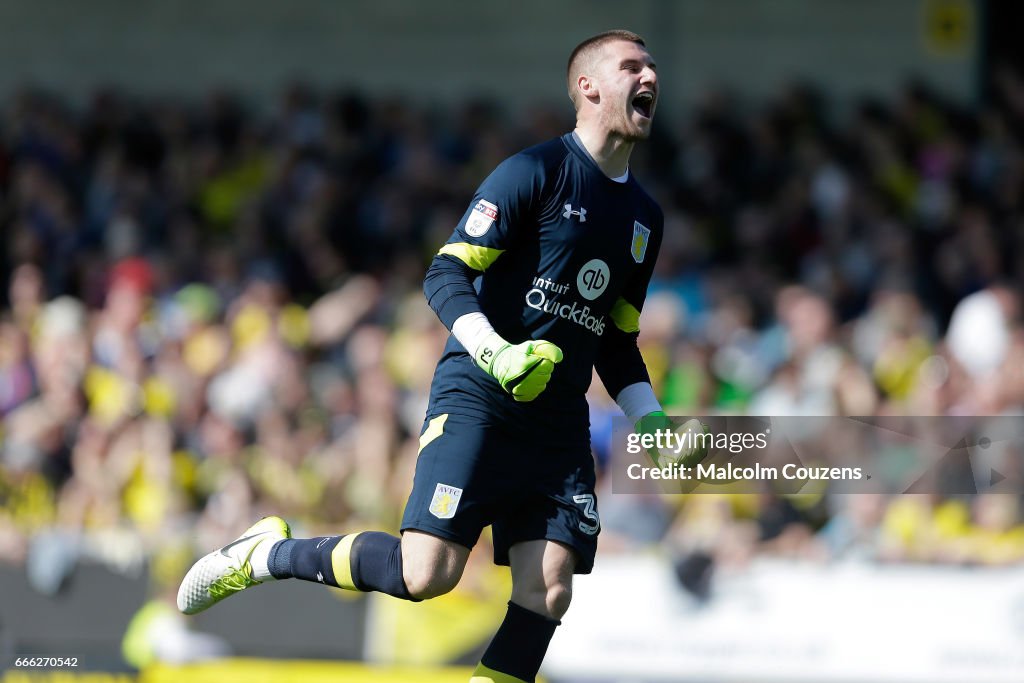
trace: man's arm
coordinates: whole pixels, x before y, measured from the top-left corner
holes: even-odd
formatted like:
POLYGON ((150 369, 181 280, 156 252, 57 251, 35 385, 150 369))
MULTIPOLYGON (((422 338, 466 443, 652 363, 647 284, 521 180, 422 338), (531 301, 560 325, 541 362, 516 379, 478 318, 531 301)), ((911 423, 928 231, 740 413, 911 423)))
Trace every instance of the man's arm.
MULTIPOLYGON (((660 245, 662 223, 659 221, 655 239, 648 247, 643 268, 638 270, 611 311, 612 324, 603 340, 594 366, 606 388, 626 416, 637 419, 635 428, 638 433, 655 433, 662 430, 676 430, 676 426, 665 413, 652 387, 647 369, 637 344, 640 326, 640 315, 660 245)), ((663 453, 653 449, 647 452, 657 467, 672 463, 680 463, 690 466, 704 459, 708 453, 708 448, 703 446, 681 452, 663 453)), ((705 426, 696 419, 684 424, 682 428, 707 431, 705 426)))
MULTIPOLYGON (((473 249, 463 249, 463 254, 457 256, 449 251, 450 243, 445 245, 434 257, 424 279, 423 285, 424 293, 429 305, 444 325, 451 331, 459 318, 471 314, 483 315, 473 282, 500 254, 502 250, 476 247, 475 267, 468 265, 473 249)), ((467 347, 471 354, 475 348, 467 347)))
POLYGON ((424 279, 424 292, 430 306, 481 368, 491 376, 517 401, 532 401, 545 389, 555 364, 562 360, 562 352, 556 345, 543 340, 528 340, 514 345, 496 333, 481 308, 473 280, 488 269, 514 241, 513 228, 529 215, 532 204, 537 199, 543 179, 538 175, 535 161, 518 155, 502 163, 480 187, 470 207, 448 241, 435 256, 424 279))
POLYGON ((610 314, 613 324, 607 327, 595 363, 595 367, 608 392, 616 401, 628 417, 640 417, 663 410, 653 391, 647 369, 637 344, 640 327, 640 316, 661 244, 664 219, 659 215, 656 224, 650 234, 650 242, 644 252, 643 260, 613 306, 610 314))
POLYGON ((608 392, 616 401, 627 416, 638 417, 662 410, 653 390, 646 366, 637 344, 639 329, 639 310, 621 299, 611 314, 614 325, 609 327, 599 349, 595 367, 608 392))
POLYGON ((463 261, 448 256, 443 249, 432 262, 424 281, 424 291, 430 306, 482 369, 490 375, 517 401, 532 401, 545 389, 556 364, 562 361, 562 352, 555 344, 542 340, 530 340, 514 345, 496 333, 481 309, 472 281, 473 271, 463 261))

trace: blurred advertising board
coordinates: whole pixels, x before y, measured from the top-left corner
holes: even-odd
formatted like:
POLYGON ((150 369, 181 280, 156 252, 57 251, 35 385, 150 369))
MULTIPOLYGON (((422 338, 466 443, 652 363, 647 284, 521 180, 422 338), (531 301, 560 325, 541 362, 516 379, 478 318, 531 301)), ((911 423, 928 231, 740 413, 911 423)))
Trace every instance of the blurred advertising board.
POLYGON ((684 592, 666 560, 656 556, 600 558, 593 575, 577 577, 572 606, 549 650, 544 673, 557 681, 591 681, 743 683, 1007 683, 1024 681, 1024 573, 1018 569, 990 569, 852 564, 823 565, 760 559, 739 573, 718 576, 709 601, 702 602, 684 592))

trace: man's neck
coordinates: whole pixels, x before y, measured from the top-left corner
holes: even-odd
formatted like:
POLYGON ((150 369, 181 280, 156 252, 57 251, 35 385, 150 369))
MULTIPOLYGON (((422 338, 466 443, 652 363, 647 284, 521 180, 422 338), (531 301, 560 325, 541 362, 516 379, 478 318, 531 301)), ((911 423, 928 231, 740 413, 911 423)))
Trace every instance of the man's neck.
POLYGON ((611 178, 616 178, 625 174, 628 169, 628 163, 634 144, 607 132, 577 125, 574 132, 583 146, 597 164, 604 174, 611 178))

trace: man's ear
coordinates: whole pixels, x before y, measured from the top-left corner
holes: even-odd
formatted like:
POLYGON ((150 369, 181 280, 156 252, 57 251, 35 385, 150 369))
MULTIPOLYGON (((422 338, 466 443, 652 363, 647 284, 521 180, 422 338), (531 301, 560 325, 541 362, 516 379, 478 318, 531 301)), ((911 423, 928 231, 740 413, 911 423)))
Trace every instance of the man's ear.
POLYGON ((596 80, 588 76, 581 74, 577 79, 577 86, 581 95, 588 99, 594 99, 599 96, 598 87, 596 80))

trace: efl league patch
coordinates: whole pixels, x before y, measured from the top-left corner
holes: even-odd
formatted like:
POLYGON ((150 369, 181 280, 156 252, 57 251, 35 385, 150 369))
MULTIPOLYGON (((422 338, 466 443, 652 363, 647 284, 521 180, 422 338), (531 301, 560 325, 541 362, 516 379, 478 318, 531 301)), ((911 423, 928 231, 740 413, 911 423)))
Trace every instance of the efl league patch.
POLYGON ((498 209, 496 205, 484 200, 479 200, 473 209, 466 223, 465 229, 467 234, 474 237, 479 237, 485 234, 498 217, 498 209))
POLYGON ((631 253, 636 263, 642 263, 645 256, 651 231, 640 223, 634 220, 634 230, 631 249, 631 253))
POLYGON ((455 515, 463 490, 449 485, 438 483, 429 507, 429 512, 439 519, 450 519, 455 515))

